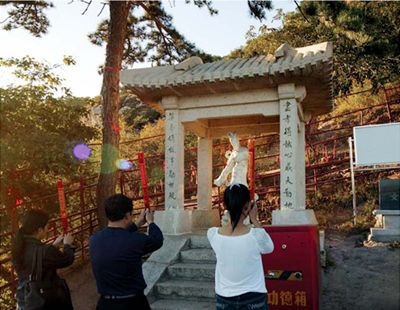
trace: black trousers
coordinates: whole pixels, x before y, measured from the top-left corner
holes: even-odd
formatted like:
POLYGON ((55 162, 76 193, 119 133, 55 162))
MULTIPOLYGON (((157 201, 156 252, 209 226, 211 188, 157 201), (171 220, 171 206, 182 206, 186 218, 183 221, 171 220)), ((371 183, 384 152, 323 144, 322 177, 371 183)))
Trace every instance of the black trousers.
POLYGON ((96 310, 151 310, 150 306, 146 297, 143 293, 138 293, 135 297, 123 299, 107 299, 100 297, 97 304, 96 310))

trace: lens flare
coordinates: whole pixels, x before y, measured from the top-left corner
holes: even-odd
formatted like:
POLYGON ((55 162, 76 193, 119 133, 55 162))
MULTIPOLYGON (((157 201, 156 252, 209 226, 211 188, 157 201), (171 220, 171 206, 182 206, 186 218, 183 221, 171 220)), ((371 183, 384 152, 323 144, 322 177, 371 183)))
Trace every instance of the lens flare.
POLYGON ((78 144, 74 146, 73 150, 73 154, 76 159, 81 160, 86 160, 90 157, 91 153, 91 150, 88 145, 84 144, 78 144))
POLYGON ((123 170, 131 170, 133 166, 131 161, 124 159, 120 159, 116 161, 116 165, 118 169, 123 170))

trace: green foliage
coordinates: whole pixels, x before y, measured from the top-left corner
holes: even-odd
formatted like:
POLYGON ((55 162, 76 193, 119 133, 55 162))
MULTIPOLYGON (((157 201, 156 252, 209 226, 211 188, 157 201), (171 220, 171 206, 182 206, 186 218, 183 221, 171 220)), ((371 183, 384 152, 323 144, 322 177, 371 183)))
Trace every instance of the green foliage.
MULTIPOLYGON (((61 94, 70 95, 70 89, 61 86, 63 80, 58 76, 54 74, 54 70, 61 66, 59 65, 55 65, 51 66, 48 64, 38 62, 33 58, 29 56, 25 56, 19 59, 17 58, 0 58, 0 66, 5 67, 13 68, 12 75, 38 90, 42 95, 53 92, 61 91, 61 94)), ((70 56, 64 56, 63 61, 64 65, 74 65, 75 63, 74 59, 70 56)))
POLYGON ((47 28, 48 28, 50 24, 48 19, 45 13, 45 9, 52 8, 53 6, 52 2, 40 1, 0 1, 0 6, 10 5, 11 7, 8 12, 8 16, 3 27, 4 30, 10 30, 21 27, 27 30, 37 37, 40 37, 47 32, 47 28))
POLYGON ((354 225, 353 218, 353 210, 351 189, 349 184, 338 184, 334 187, 325 188, 323 191, 320 190, 315 193, 311 193, 307 195, 307 200, 306 205, 315 211, 320 226, 329 229, 334 229, 347 234, 359 234, 366 233, 372 227, 374 227, 376 219, 373 214, 373 210, 378 209, 378 185, 375 178, 383 178, 387 176, 384 172, 379 175, 371 178, 361 179, 357 179, 357 198, 356 225, 354 225))
POLYGON ((364 234, 368 233, 371 227, 374 227, 376 219, 372 212, 379 207, 374 199, 370 200, 366 200, 357 211, 356 222, 355 226, 351 220, 347 221, 342 224, 338 226, 339 231, 345 232, 350 235, 355 234, 364 234))
POLYGON ((137 161, 137 154, 142 151, 144 152, 146 158, 150 156, 160 155, 164 155, 164 131, 165 121, 162 117, 153 123, 149 123, 145 125, 140 131, 132 130, 128 127, 124 126, 121 132, 121 141, 131 141, 133 142, 120 144, 120 158, 131 159, 134 161, 137 161), (161 136, 156 138, 150 139, 145 139, 151 137, 157 136, 159 135, 161 136), (144 140, 136 141, 140 139, 144 139, 144 140))
POLYGON ((123 119, 127 127, 134 131, 139 131, 147 124, 156 122, 160 118, 161 114, 147 105, 143 104, 135 95, 130 95, 123 91, 121 95, 121 107, 120 111, 123 115, 123 119))
POLYGON ((312 194, 307 195, 307 200, 306 204, 308 207, 318 211, 320 210, 328 212, 333 209, 346 208, 350 208, 352 201, 352 196, 350 191, 347 185, 343 184, 338 184, 334 190, 328 191, 323 192, 320 190, 312 194))
POLYGON ((247 1, 251 16, 260 20, 261 21, 266 18, 266 11, 272 9, 272 1, 261 1, 249 0, 247 1))
MULTIPOLYGON (((335 98, 335 104, 334 102, 335 110, 330 114, 335 115, 340 115, 347 112, 376 105, 383 103, 383 97, 378 93, 366 92, 350 96, 346 96, 335 98)), ((366 87, 368 88, 372 87, 371 83, 368 80, 363 87, 356 85, 351 89, 351 92, 354 93, 361 91, 366 87)))
MULTIPOLYGON (((1 152, 1 163, 0 176, 1 184, 0 197, 3 204, 14 205, 16 199, 27 199, 34 198, 35 194, 41 194, 55 190, 55 180, 59 178, 70 179, 82 173, 87 173, 87 166, 80 165, 80 162, 73 157, 72 152, 73 146, 78 143, 87 142, 96 137, 97 131, 93 128, 85 124, 89 106, 95 103, 89 98, 77 98, 70 95, 68 89, 62 86, 62 79, 53 72, 55 67, 50 65, 38 62, 28 56, 21 59, 0 59, 0 66, 14 68, 14 74, 24 82, 20 85, 10 85, 5 88, 0 88, 1 128, 0 132, 1 152)), ((66 58, 68 63, 73 63, 72 58, 66 58)))
POLYGON ((357 84, 361 85, 366 81, 370 81, 375 89, 388 82, 396 80, 400 77, 400 18, 400 2, 359 2, 355 1, 339 2, 316 2, 302 1, 300 5, 301 11, 291 12, 284 15, 280 13, 277 18, 282 18, 283 27, 279 29, 273 29, 262 26, 258 35, 252 28, 248 34, 248 40, 245 46, 232 52, 228 57, 252 57, 258 55, 272 54, 282 43, 286 42, 295 47, 300 47, 326 41, 332 41, 334 45, 333 63, 334 67, 334 91, 336 95, 349 92, 352 87, 357 84))
MULTIPOLYGON (((120 145, 120 154, 121 158, 130 159, 135 163, 137 163, 137 153, 142 152, 145 154, 149 185, 152 186, 164 181, 164 173, 162 167, 165 150, 165 139, 164 135, 165 129, 165 118, 160 118, 152 123, 148 123, 139 131, 133 131, 128 127, 124 127, 121 136, 123 141, 132 141, 129 143, 124 143, 120 145), (146 138, 153 137, 155 138, 146 139, 146 138)), ((196 136, 186 131, 184 143, 185 147, 185 169, 189 169, 192 165, 196 167, 197 150, 191 149, 197 147, 197 136, 196 136)))

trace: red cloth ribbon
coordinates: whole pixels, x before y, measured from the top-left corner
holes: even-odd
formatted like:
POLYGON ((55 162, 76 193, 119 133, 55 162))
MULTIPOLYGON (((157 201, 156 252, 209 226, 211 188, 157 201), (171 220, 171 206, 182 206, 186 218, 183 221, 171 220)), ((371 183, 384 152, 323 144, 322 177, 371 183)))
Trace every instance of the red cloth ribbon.
POLYGON ((145 160, 143 151, 138 153, 138 158, 140 170, 141 178, 142 188, 144 203, 146 209, 149 209, 150 205, 149 195, 148 186, 148 182, 147 178, 145 160))
POLYGON ((66 207, 65 195, 63 183, 61 179, 57 181, 57 186, 59 198, 59 202, 60 214, 62 230, 64 235, 68 233, 68 217, 66 207))

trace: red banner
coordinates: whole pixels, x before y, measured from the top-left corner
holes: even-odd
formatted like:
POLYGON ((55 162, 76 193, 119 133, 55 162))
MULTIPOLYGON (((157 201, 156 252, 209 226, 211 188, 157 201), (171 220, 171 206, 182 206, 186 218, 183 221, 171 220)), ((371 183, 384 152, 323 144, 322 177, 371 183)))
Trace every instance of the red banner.
POLYGON ((149 209, 150 205, 149 195, 148 186, 148 181, 146 171, 146 166, 145 162, 144 153, 143 152, 139 152, 138 154, 138 158, 140 170, 142 187, 143 196, 144 204, 146 209, 149 209))
POLYGON ((66 207, 65 195, 63 183, 61 179, 60 178, 57 182, 57 187, 58 191, 59 201, 60 214, 62 229, 64 235, 68 233, 68 217, 66 207))
POLYGON ((248 142, 248 150, 249 154, 248 161, 248 177, 249 181, 250 199, 252 200, 254 199, 255 189, 255 154, 254 139, 249 139, 248 142))

